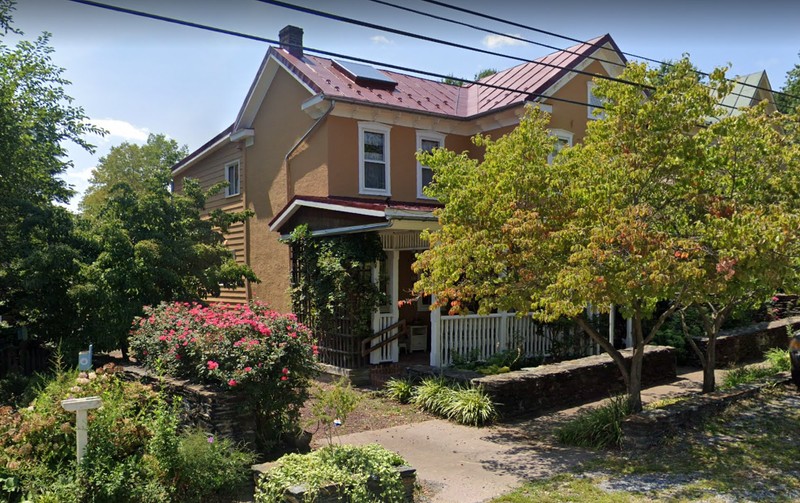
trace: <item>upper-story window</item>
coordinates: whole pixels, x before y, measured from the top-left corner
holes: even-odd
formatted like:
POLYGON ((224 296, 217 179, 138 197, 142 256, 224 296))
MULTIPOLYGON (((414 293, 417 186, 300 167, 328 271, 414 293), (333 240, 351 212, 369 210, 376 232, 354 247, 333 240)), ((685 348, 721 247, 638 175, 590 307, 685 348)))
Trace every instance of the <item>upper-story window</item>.
POLYGON ((369 123, 361 122, 359 126, 359 193, 370 195, 390 195, 390 126, 378 123, 369 123))
POLYGON ((553 129, 548 132, 557 139, 554 145, 553 151, 549 154, 548 159, 548 163, 552 163, 557 153, 561 151, 565 147, 572 146, 573 138, 573 133, 565 130, 557 129, 553 129))
POLYGON ((226 191, 226 197, 237 195, 240 193, 240 178, 239 161, 235 161, 225 165, 225 178, 228 184, 226 191))
MULTIPOLYGON (((431 152, 434 149, 444 147, 444 143, 445 135, 431 131, 417 131, 417 151, 431 152)), ((429 167, 424 165, 417 161, 417 198, 430 198, 423 193, 423 188, 431 183, 433 176, 433 170, 429 167)))
POLYGON ((605 112, 602 108, 604 104, 603 100, 597 97, 594 93, 595 82, 590 81, 587 85, 587 102, 589 105, 587 108, 587 116, 591 119, 601 119, 605 117, 605 112))

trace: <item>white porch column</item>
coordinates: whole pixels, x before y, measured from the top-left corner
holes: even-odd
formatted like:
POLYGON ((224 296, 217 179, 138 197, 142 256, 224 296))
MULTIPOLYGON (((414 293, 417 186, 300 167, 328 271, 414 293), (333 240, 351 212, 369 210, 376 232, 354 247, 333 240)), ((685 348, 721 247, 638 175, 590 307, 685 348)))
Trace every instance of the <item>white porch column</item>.
POLYGON ((608 338, 609 342, 613 347, 615 336, 615 305, 611 304, 609 312, 609 325, 608 338))
MULTIPOLYGON (((431 339, 430 364, 433 367, 437 368, 441 367, 441 335, 440 331, 441 327, 440 322, 441 312, 439 308, 432 308, 430 315, 431 339)), ((437 296, 431 295, 431 304, 435 305, 437 296)))
MULTIPOLYGON (((379 287, 380 283, 380 261, 376 261, 372 268, 372 280, 373 284, 379 287)), ((373 314, 372 327, 373 325, 373 333, 380 331, 380 310, 376 310, 373 314)))
POLYGON ((398 304, 399 300, 399 266, 400 250, 391 250, 389 255, 391 271, 390 278, 391 300, 391 307, 394 317, 394 321, 399 321, 399 308, 398 304))

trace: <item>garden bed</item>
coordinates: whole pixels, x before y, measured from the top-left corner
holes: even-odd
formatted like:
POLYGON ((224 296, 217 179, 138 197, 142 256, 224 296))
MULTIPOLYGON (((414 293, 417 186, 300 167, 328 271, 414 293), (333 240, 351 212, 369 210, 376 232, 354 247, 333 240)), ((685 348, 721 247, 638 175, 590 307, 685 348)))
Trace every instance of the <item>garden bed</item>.
MULTIPOLYGON (((764 322, 725 331, 717 338, 716 347, 716 368, 723 368, 739 362, 755 361, 761 359, 764 353, 771 348, 777 348, 784 349, 788 348, 789 338, 787 331, 787 326, 793 329, 800 328, 800 315, 770 322, 764 322)), ((707 344, 707 338, 700 338, 695 340, 701 350, 705 351, 707 344)))
POLYGON ((623 436, 622 443, 623 449, 636 450, 657 446, 667 437, 703 423, 710 417, 718 414, 733 404, 759 394, 764 387, 787 383, 792 381, 786 372, 756 384, 743 385, 733 389, 692 396, 691 398, 658 408, 644 411, 626 418, 621 423, 623 436))

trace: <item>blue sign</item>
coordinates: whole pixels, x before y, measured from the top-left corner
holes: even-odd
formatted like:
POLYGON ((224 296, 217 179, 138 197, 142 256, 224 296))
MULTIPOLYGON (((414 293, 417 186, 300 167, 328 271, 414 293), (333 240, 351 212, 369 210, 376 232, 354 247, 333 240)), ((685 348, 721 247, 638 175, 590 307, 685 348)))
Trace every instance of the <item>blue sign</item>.
POLYGON ((79 352, 78 361, 78 366, 79 370, 83 371, 87 371, 92 369, 93 346, 91 343, 88 351, 83 351, 79 352))

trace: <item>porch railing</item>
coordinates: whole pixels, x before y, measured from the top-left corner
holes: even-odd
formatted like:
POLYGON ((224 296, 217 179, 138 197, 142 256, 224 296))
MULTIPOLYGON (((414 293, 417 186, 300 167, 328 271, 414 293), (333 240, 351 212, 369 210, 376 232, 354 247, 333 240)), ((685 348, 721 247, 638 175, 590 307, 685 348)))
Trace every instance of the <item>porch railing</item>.
POLYGON ((438 340, 439 344, 438 353, 440 359, 439 366, 450 365, 456 355, 483 360, 499 352, 511 349, 521 348, 524 356, 550 356, 554 345, 562 342, 571 336, 576 335, 572 327, 538 323, 530 315, 519 317, 514 313, 497 313, 486 315, 469 315, 441 316, 438 323, 440 333, 438 340))
POLYGON ((406 321, 403 319, 384 328, 375 334, 370 338, 363 341, 362 346, 362 356, 370 355, 371 359, 378 359, 382 361, 397 361, 393 357, 393 353, 397 345, 398 340, 403 337, 407 337, 407 328, 406 321))

